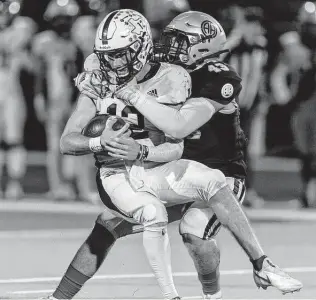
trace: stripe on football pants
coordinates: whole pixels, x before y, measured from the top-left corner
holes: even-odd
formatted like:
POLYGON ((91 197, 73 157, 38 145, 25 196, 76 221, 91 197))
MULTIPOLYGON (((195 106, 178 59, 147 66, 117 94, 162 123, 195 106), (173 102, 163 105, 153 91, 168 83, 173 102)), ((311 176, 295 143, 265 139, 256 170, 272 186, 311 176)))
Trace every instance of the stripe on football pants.
MULTIPOLYGON (((218 233, 221 226, 221 224, 217 218, 215 214, 214 214, 209 221, 206 227, 204 232, 203 239, 209 239, 214 236, 218 233)), ((239 179, 234 178, 234 185, 233 192, 239 202, 242 203, 244 199, 246 190, 244 181, 239 179)))

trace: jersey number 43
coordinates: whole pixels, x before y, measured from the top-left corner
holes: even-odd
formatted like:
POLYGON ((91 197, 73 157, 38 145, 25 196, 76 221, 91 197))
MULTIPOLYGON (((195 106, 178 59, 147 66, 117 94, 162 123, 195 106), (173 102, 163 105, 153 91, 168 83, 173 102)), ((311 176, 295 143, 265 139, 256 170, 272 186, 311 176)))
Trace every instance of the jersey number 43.
POLYGON ((220 72, 225 71, 229 71, 229 69, 225 64, 218 62, 216 63, 211 64, 208 66, 208 70, 211 72, 219 73, 220 72))

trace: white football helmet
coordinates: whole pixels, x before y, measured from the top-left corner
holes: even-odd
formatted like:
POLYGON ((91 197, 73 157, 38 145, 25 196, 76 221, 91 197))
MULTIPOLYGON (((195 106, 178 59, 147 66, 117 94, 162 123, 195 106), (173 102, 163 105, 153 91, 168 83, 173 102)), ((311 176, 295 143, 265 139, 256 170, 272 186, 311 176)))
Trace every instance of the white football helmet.
POLYGON ((151 31, 149 23, 143 15, 136 11, 129 9, 120 9, 112 12, 105 17, 98 27, 95 40, 94 51, 100 62, 100 67, 106 78, 111 84, 123 84, 133 79, 136 74, 140 72, 152 54, 153 48, 153 44, 151 31))
POLYGON ((160 43, 158 44, 157 51, 163 55, 163 59, 171 63, 179 64, 188 69, 193 69, 203 64, 205 60, 217 57, 221 54, 229 51, 228 49, 224 49, 226 41, 226 35, 223 28, 217 20, 209 15, 208 14, 196 11, 188 11, 177 16, 168 24, 162 33, 160 43))

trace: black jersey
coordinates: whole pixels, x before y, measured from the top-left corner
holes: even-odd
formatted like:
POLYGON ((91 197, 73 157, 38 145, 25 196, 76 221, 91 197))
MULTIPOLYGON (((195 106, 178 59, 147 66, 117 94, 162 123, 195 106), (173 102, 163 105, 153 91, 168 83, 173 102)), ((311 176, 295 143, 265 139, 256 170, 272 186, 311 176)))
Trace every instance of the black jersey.
POLYGON ((210 120, 185 140, 183 158, 191 159, 202 163, 211 168, 215 168, 221 170, 227 176, 241 178, 245 178, 246 174, 246 165, 244 161, 244 150, 246 143, 246 138, 240 126, 239 115, 239 108, 236 99, 241 90, 241 79, 231 66, 221 62, 213 62, 191 73, 192 85, 192 97, 196 98, 201 97, 208 98, 225 105, 225 108, 214 114, 210 120))

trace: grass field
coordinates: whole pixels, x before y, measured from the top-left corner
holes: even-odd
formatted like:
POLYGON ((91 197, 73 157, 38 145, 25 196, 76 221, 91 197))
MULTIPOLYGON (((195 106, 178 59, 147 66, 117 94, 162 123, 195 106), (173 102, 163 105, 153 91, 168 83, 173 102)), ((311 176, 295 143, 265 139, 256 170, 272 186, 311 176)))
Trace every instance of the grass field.
MULTIPOLYGON (((47 190, 47 182, 43 166, 34 166, 28 170, 24 184, 28 192, 37 194, 35 198, 17 202, 0 201, 0 299, 36 299, 49 294, 53 291, 76 251, 86 237, 93 225, 100 208, 80 203, 54 203, 38 194, 47 190)), ((252 278, 251 264, 235 241, 226 230, 221 230, 218 240, 222 252, 221 261, 221 283, 224 299, 316 299, 316 241, 315 237, 316 227, 316 211, 305 211, 292 208, 288 201, 299 196, 300 183, 296 164, 279 161, 277 166, 273 160, 269 165, 264 162, 256 173, 255 184, 263 196, 269 200, 264 209, 246 211, 265 250, 275 263, 286 269, 291 274, 303 282, 304 288, 298 293, 283 296, 280 292, 270 287, 267 291, 257 289, 252 278)), ((147 264, 142 247, 141 234, 120 239, 113 248, 108 258, 95 277, 86 284, 75 299, 161 299, 160 292, 147 264)), ((178 223, 173 223, 169 228, 172 250, 172 261, 176 285, 183 299, 201 299, 201 290, 191 261, 181 241, 177 227, 178 223)))
MULTIPOLYGON (((95 207, 79 204, 56 204, 30 201, 22 203, 14 203, 0 202, 0 267, 0 299, 36 299, 53 291, 75 252, 87 235, 92 226, 99 209, 95 207)), ((276 289, 270 288, 266 291, 257 289, 253 282, 250 263, 232 237, 223 229, 217 238, 222 251, 221 266, 221 282, 224 299, 316 299, 316 262, 315 257, 316 241, 314 234, 316 227, 316 212, 293 211, 289 209, 265 209, 246 211, 267 253, 276 263, 285 268, 294 276, 303 281, 304 287, 300 293, 282 296, 276 289)), ((134 235, 119 240, 95 278, 88 282, 77 298, 82 299, 160 299, 160 292, 145 259, 142 248, 141 235, 134 235)), ((199 299, 201 292, 192 263, 180 239, 177 228, 178 222, 170 225, 173 268, 176 285, 184 299, 199 299)))

